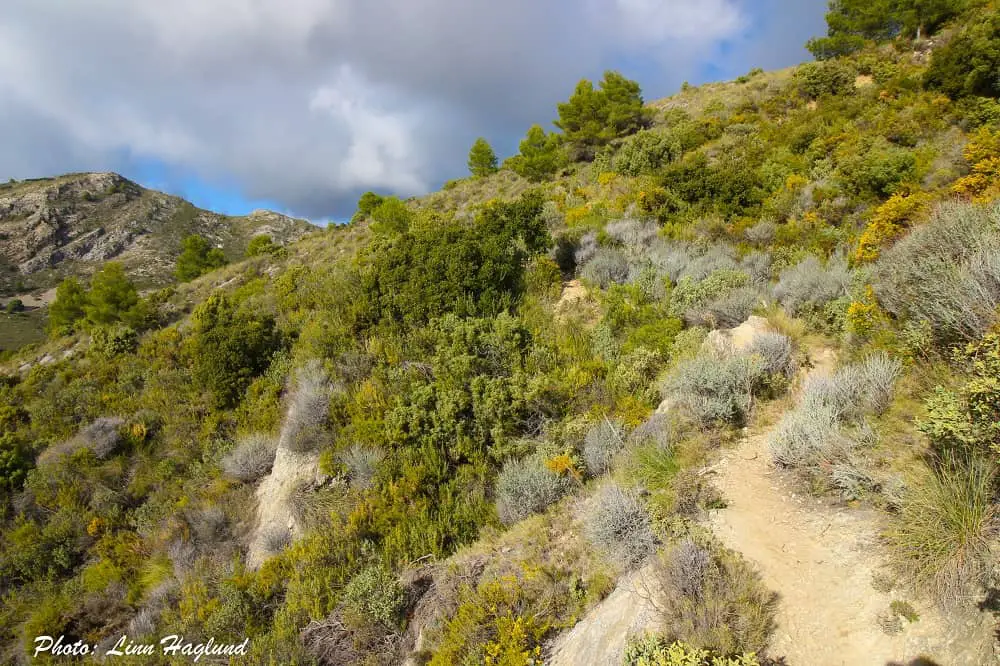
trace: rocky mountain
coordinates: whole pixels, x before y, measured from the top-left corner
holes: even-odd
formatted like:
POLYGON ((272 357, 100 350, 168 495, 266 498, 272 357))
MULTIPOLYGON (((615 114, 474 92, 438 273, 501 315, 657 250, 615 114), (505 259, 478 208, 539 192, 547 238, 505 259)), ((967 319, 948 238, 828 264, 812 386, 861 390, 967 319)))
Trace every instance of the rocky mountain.
POLYGON ((169 282, 184 237, 197 232, 232 258, 242 256, 248 242, 254 235, 267 234, 279 245, 295 241, 316 228, 308 222, 267 211, 256 211, 246 216, 227 216, 199 209, 180 198, 144 188, 115 173, 84 173, 0 184, 0 295, 12 295, 51 288, 67 275, 88 275, 105 262, 113 259, 122 262, 133 280, 141 287, 153 287, 169 282))

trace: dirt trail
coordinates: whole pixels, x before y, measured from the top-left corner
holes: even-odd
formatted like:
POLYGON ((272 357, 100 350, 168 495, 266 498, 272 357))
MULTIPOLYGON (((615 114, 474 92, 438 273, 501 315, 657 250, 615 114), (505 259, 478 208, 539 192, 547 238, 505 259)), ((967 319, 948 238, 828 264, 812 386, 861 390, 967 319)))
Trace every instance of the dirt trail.
MULTIPOLYGON (((904 590, 882 593, 873 588, 873 578, 882 561, 878 541, 878 516, 864 510, 832 507, 829 502, 798 494, 771 462, 767 443, 768 432, 752 434, 723 456, 714 467, 715 483, 727 501, 727 508, 713 511, 709 522, 719 540, 758 565, 766 586, 780 595, 776 632, 772 635, 770 654, 785 657, 789 666, 879 666, 911 663, 921 657, 941 666, 986 665, 991 645, 988 616, 964 621, 945 618, 934 607, 910 597, 904 590), (920 615, 916 623, 903 622, 903 630, 890 636, 877 623, 893 600, 909 601, 920 615)), ((826 373, 835 365, 832 352, 819 354, 813 373, 826 373)))
MULTIPOLYGON (((766 432, 750 433, 738 446, 724 453, 713 467, 714 481, 726 499, 727 508, 713 511, 708 523, 725 546, 741 553, 759 568, 766 586, 781 596, 769 655, 785 658, 788 666, 966 666, 993 664, 991 619, 984 614, 974 619, 945 618, 934 607, 913 598, 901 590, 884 593, 873 588, 873 577, 882 561, 878 543, 878 517, 866 510, 832 507, 829 502, 800 495, 771 463, 766 432), (917 623, 904 622, 902 632, 889 636, 877 623, 894 600, 908 601, 920 614, 917 623)), ((620 664, 627 634, 656 629, 655 600, 650 600, 649 567, 622 579, 613 593, 554 643, 549 663, 558 666, 620 664)), ((815 359, 814 373, 828 373, 836 363, 832 351, 823 351, 815 359)))

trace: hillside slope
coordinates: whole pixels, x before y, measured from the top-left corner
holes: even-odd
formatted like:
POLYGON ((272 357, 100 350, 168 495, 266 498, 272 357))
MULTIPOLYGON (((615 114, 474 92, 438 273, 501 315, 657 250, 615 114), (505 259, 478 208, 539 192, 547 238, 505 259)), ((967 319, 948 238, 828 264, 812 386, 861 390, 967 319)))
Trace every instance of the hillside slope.
POLYGON ((291 242, 316 229, 309 222, 261 210, 246 216, 226 216, 198 209, 177 197, 146 189, 114 173, 87 173, 0 184, 0 295, 9 296, 52 288, 66 275, 86 277, 104 262, 114 259, 122 262, 131 278, 141 287, 161 286, 173 280, 171 274, 184 237, 196 233, 205 237, 232 259, 240 257, 253 235, 268 234, 280 245, 291 242))
MULTIPOLYGON (((778 72, 755 71, 644 106, 638 85, 610 72, 598 86, 582 85, 559 111, 562 134, 531 128, 517 157, 414 201, 364 194, 355 221, 231 263, 141 298, 116 269, 57 300, 65 322, 45 341, 0 359, 0 663, 29 664, 35 635, 53 635, 103 648, 120 636, 249 642, 247 663, 539 666, 555 650, 577 664, 600 648, 602 664, 805 665, 865 660, 876 649, 880 665, 946 660, 999 664, 1000 560, 1000 97, 979 81, 942 90, 927 73, 962 75, 967 45, 1000 38, 979 27, 1000 19, 994 3, 971 2, 929 27, 901 35, 893 25, 859 28, 834 44, 841 56, 778 72), (652 591, 661 603, 628 605, 652 591), (621 635, 636 622, 653 634, 621 635), (826 628, 840 637, 812 645, 826 628)), ((108 206, 147 201, 121 192, 108 195, 108 206)))

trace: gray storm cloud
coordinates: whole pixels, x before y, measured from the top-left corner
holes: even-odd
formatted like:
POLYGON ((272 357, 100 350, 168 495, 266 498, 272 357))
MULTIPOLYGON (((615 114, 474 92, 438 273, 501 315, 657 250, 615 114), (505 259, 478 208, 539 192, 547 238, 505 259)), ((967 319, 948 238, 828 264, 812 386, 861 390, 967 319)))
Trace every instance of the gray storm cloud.
MULTIPOLYGON (((479 134, 509 145, 532 122, 548 123, 579 77, 594 76, 623 57, 642 57, 655 65, 655 87, 664 92, 696 73, 699 62, 724 42, 757 46, 746 32, 752 21, 749 0, 450 0, 175 0, 166 3, 125 0, 7 0, 0 14, 0 176, 27 177, 75 170, 112 169, 146 160, 194 173, 208 182, 236 182, 248 198, 275 200, 294 213, 315 217, 348 214, 360 190, 374 189, 408 195, 423 192, 444 178, 460 175, 470 140, 479 134)), ((809 17, 822 16, 822 2, 769 1, 777 7, 810 5, 809 17)), ((777 39, 790 49, 799 49, 804 36, 797 34, 777 39)))

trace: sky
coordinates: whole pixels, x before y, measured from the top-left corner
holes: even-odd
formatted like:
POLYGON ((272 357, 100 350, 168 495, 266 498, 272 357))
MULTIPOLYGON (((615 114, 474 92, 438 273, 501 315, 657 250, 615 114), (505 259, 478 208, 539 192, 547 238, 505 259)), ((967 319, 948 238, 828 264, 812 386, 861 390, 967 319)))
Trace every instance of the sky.
POLYGON ((465 176, 468 149, 477 136, 487 137, 502 158, 514 153, 527 128, 536 122, 550 129, 557 103, 568 98, 580 78, 599 79, 605 69, 616 69, 640 83, 647 101, 673 94, 685 80, 694 84, 731 79, 756 67, 774 69, 809 60, 804 41, 824 31, 824 0, 365 0, 3 0, 0 13, 0 179, 38 177, 78 171, 116 171, 148 187, 183 196, 199 206, 233 215, 265 207, 319 222, 348 219, 364 190, 409 197, 438 189, 445 180, 465 176))

